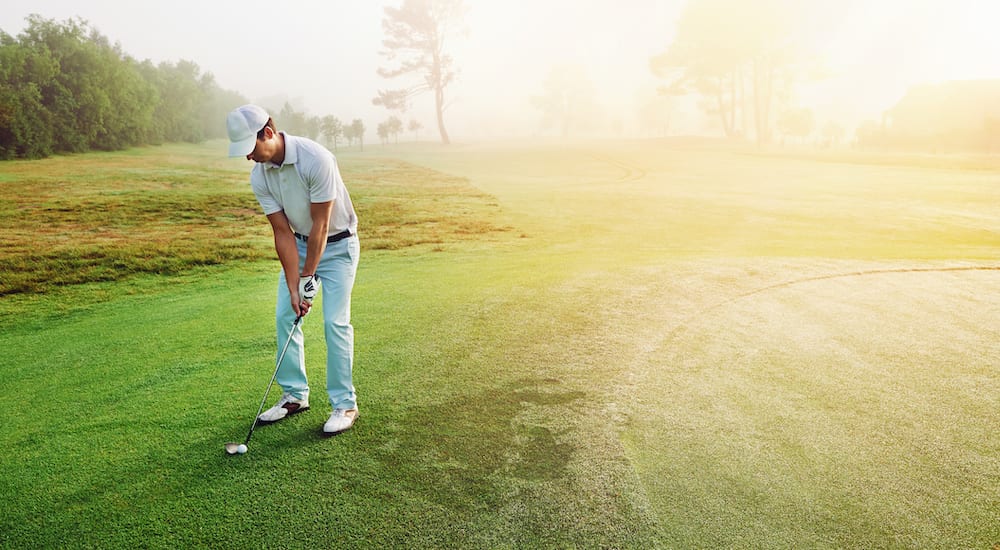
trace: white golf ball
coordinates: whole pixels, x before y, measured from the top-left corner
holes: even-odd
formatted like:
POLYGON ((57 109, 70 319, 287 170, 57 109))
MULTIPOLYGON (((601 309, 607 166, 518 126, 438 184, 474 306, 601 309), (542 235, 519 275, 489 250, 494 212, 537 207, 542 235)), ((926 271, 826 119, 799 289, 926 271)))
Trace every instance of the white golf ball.
POLYGON ((237 453, 240 454, 244 454, 246 453, 248 449, 246 445, 244 444, 240 444, 237 448, 237 453))

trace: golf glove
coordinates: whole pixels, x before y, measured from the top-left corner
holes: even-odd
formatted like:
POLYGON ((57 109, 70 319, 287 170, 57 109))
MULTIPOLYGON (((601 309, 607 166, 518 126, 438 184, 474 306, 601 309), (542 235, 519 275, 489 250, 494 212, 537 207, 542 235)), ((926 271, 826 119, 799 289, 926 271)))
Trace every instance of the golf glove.
POLYGON ((300 278, 299 285, 299 295, 301 300, 311 304, 318 293, 320 282, 318 278, 314 275, 309 275, 300 278))

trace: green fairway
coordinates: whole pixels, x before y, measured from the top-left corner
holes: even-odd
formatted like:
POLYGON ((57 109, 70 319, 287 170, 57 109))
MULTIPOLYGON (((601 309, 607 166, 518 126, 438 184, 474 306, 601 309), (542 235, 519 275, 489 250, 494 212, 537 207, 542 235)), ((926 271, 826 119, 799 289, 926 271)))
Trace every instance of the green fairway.
MULTIPOLYGON (((8 409, 0 428, 1 547, 233 547, 582 548, 787 547, 994 548, 1000 541, 1000 171, 992 159, 905 159, 852 155, 807 157, 649 141, 643 142, 385 148, 341 155, 340 164, 359 211, 363 252, 353 305, 360 418, 352 432, 328 440, 319 435, 328 407, 317 398, 312 410, 255 432, 248 455, 226 457, 222 443, 243 438, 275 365, 274 306, 277 263, 247 185, 247 163, 212 162, 208 179, 197 171, 219 148, 184 146, 0 164, 0 204, 7 220, 0 298, 1 395, 8 409), (89 238, 73 265, 94 274, 91 284, 60 274, 66 286, 38 284, 60 255, 33 249, 16 216, 65 216, 66 225, 44 232, 42 244, 71 255, 78 249, 59 237, 91 223, 60 190, 68 186, 89 204, 134 215, 97 220, 108 242, 89 238), (191 203, 184 216, 157 216, 147 209, 191 203), (24 191, 39 185, 51 186, 39 207, 24 191), (156 255, 180 258, 142 261, 145 242, 156 255), (216 194, 229 206, 208 217, 216 194)), ((324 389, 322 337, 315 319, 306 318, 307 362, 314 390, 324 389)))

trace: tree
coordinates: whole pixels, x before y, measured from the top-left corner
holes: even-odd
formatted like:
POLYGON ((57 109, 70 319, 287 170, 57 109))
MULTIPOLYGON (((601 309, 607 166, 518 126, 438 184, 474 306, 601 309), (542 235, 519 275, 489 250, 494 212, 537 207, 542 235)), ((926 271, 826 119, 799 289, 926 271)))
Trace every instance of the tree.
POLYGON ((544 90, 543 95, 531 97, 531 104, 542 111, 542 127, 547 128, 557 127, 562 137, 568 137, 572 131, 583 128, 594 115, 595 109, 593 86, 580 66, 574 65, 553 66, 543 84, 544 90))
POLYGON ((361 151, 363 151, 364 145, 364 137, 365 127, 361 119, 354 119, 350 127, 353 135, 359 142, 361 151))
POLYGON ((800 143, 804 143, 806 138, 813 132, 815 125, 815 119, 813 111, 807 108, 802 108, 798 109, 790 109, 783 112, 778 118, 777 123, 780 131, 785 135, 799 138, 800 143))
POLYGON ((637 95, 637 116, 639 128, 644 134, 660 137, 666 137, 668 133, 674 108, 674 99, 665 89, 643 90, 637 95))
POLYGON ((829 121, 823 128, 821 132, 824 147, 832 147, 839 146, 843 140, 846 134, 845 128, 833 121, 829 121))
POLYGON ((136 66, 139 73, 155 90, 155 104, 151 118, 147 126, 147 143, 158 143, 176 141, 198 142, 208 138, 223 138, 223 125, 219 123, 234 106, 248 102, 246 98, 237 93, 219 88, 210 73, 202 73, 200 67, 192 61, 165 62, 155 65, 148 60, 136 66))
POLYGON ((148 61, 146 67, 157 88, 159 99, 154 115, 160 134, 159 139, 167 141, 178 141, 197 142, 204 139, 202 115, 200 109, 207 99, 200 69, 194 62, 182 60, 176 63, 163 62, 153 69, 148 61))
POLYGON ((398 144, 398 136, 403 130, 403 124, 401 119, 395 116, 391 116, 386 122, 387 130, 389 135, 393 137, 396 144, 398 144))
POLYGON ((420 77, 419 81, 405 88, 390 90, 379 90, 372 104, 381 105, 390 110, 405 112, 412 97, 429 91, 434 93, 437 124, 442 143, 449 144, 450 140, 444 121, 444 112, 446 108, 445 90, 454 80, 456 73, 453 67, 453 58, 445 52, 445 40, 458 30, 464 10, 461 0, 404 0, 400 8, 386 7, 382 24, 385 35, 382 43, 384 48, 380 53, 388 62, 395 62, 395 66, 378 68, 377 73, 384 78, 390 79, 412 75, 420 77))
POLYGON ((414 141, 419 141, 419 131, 424 127, 421 123, 415 119, 411 119, 408 124, 408 130, 414 133, 414 141))
POLYGON ((344 136, 344 128, 342 122, 336 117, 332 115, 326 115, 321 120, 321 132, 328 142, 333 142, 334 151, 337 151, 338 138, 344 136))
POLYGON ((211 74, 205 74, 192 62, 165 63, 155 66, 149 61, 137 62, 80 18, 58 23, 32 14, 25 29, 16 39, 0 30, 0 158, 45 156, 57 152, 81 152, 93 149, 114 150, 136 145, 169 141, 196 141, 223 135, 221 120, 232 106, 246 101, 237 94, 219 89, 211 74))
POLYGON ((18 39, 22 46, 34 51, 44 51, 58 66, 57 74, 35 83, 41 96, 40 101, 46 111, 52 132, 52 150, 60 152, 82 152, 92 148, 115 149, 134 144, 142 139, 142 121, 152 116, 154 95, 147 82, 137 75, 134 61, 124 55, 118 46, 113 46, 84 20, 77 18, 60 23, 31 14, 27 19, 28 24, 18 39))
POLYGON ((771 112, 776 94, 781 87, 788 88, 797 77, 797 57, 795 44, 804 14, 802 4, 789 0, 758 0, 754 2, 739 0, 690 0, 678 21, 676 38, 666 53, 651 58, 650 67, 654 75, 672 81, 667 89, 675 94, 696 93, 711 99, 711 103, 706 104, 706 112, 718 116, 726 137, 746 135, 749 129, 749 115, 753 115, 753 130, 759 144, 771 139, 771 112))
POLYGON ((379 138, 382 145, 384 146, 387 144, 389 135, 388 125, 387 121, 378 124, 376 133, 379 138))
POLYGON ((321 134, 322 120, 319 116, 307 116, 305 119, 304 129, 305 127, 305 136, 313 140, 317 140, 321 134))
POLYGON ((1 146, 3 156, 43 156, 55 152, 81 152, 93 149, 112 150, 147 142, 159 97, 153 84, 145 78, 138 63, 81 19, 71 19, 61 23, 33 15, 27 18, 28 25, 16 40, 5 34, 0 47, 4 50, 0 85, 6 129, 0 140, 15 139, 21 144, 13 147, 1 146))
POLYGON ((873 120, 865 120, 855 129, 855 137, 859 146, 866 149, 881 147, 885 145, 885 132, 883 126, 873 120))
POLYGON ((58 72, 58 63, 44 50, 31 49, 20 44, 9 35, 0 31, 0 100, 0 159, 8 159, 17 157, 38 158, 50 155, 54 146, 49 113, 43 104, 40 84, 51 81, 58 72))
POLYGON ((293 135, 304 136, 308 137, 306 132, 308 131, 306 117, 304 113, 296 111, 290 102, 286 101, 275 120, 276 124, 282 129, 293 135))

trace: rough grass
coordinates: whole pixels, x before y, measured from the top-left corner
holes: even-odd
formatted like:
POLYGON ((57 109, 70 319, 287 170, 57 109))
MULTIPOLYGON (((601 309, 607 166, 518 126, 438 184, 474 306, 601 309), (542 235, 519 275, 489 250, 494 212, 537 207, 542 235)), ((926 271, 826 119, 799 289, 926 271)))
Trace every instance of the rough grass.
MULTIPOLYGON (((6 235, 0 247, 0 295, 42 291, 53 286, 120 280, 139 273, 178 274, 197 267, 275 257, 269 227, 247 183, 249 166, 245 161, 221 159, 214 148, 171 145, 122 152, 58 157, 43 160, 0 162, 0 230, 6 235)), ((341 161, 341 169, 363 223, 361 230, 365 248, 395 250, 422 245, 442 246, 450 242, 504 232, 507 228, 489 220, 496 218, 498 205, 463 179, 391 160, 355 156, 341 161)))
POLYGON ((352 197, 360 219, 364 220, 363 232, 365 248, 375 250, 395 250, 422 245, 439 245, 470 238, 485 239, 494 234, 510 231, 510 227, 499 224, 500 210, 496 200, 471 186, 467 179, 388 159, 356 161, 350 160, 346 162, 352 197))

